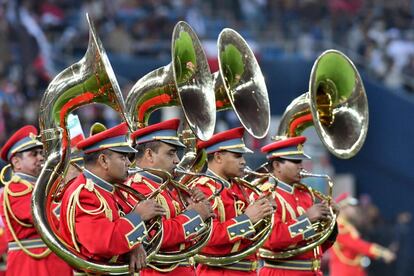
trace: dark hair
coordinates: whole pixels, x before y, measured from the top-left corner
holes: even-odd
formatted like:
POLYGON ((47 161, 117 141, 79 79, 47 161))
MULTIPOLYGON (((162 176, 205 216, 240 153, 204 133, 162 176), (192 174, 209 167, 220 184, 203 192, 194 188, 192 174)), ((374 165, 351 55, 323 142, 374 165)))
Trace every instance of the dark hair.
POLYGON ((23 156, 23 152, 16 152, 12 157, 10 160, 10 162, 9 162, 11 166, 11 169, 14 170, 14 167, 12 162, 11 161, 12 158, 15 157, 22 158, 23 156))
POLYGON ((83 158, 85 166, 86 165, 90 165, 95 164, 98 159, 100 155, 100 154, 111 155, 112 153, 113 152, 107 149, 103 149, 105 150, 96 151, 91 153, 85 153, 83 158))
POLYGON ((211 153, 207 155, 207 161, 209 162, 213 161, 214 157, 214 153, 211 153))
POLYGON ((279 157, 275 157, 277 158, 274 158, 268 161, 266 167, 266 168, 269 172, 273 171, 273 162, 276 161, 282 163, 283 163, 287 160, 279 157))
POLYGON ((148 142, 138 145, 136 145, 135 148, 137 151, 137 153, 135 155, 136 159, 141 159, 144 155, 145 150, 149 148, 150 149, 156 153, 158 153, 158 149, 159 149, 161 145, 161 141, 150 141, 152 142, 148 142))

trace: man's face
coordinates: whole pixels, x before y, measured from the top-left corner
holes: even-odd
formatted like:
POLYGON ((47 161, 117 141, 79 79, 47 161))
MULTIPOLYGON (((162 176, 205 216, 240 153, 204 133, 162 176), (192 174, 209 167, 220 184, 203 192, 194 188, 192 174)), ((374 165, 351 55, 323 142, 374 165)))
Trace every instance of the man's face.
POLYGON ((151 152, 151 167, 155 169, 159 169, 164 170, 170 173, 173 173, 174 169, 180 161, 177 154, 177 149, 175 146, 165 143, 161 142, 157 152, 150 150, 151 152))
POLYGON ((43 149, 38 147, 39 148, 34 148, 30 150, 25 151, 18 155, 12 157, 11 162, 13 165, 13 171, 18 172, 26 174, 37 177, 40 174, 42 167, 43 162, 44 164, 43 149))
POLYGON ((222 159, 223 170, 224 176, 228 179, 230 179, 236 177, 241 177, 244 175, 244 171, 246 164, 246 162, 243 156, 243 154, 239 153, 235 153, 226 151, 222 151, 215 154, 219 154, 222 159))
POLYGON ((300 173, 300 172, 303 168, 302 160, 287 160, 287 159, 283 162, 273 161, 274 174, 282 181, 288 184, 292 184, 297 183, 301 180, 300 173))
POLYGON ((105 154, 107 162, 108 174, 108 175, 112 180, 115 183, 121 184, 127 179, 128 175, 128 169, 131 163, 128 157, 128 153, 123 153, 112 151, 111 150, 110 154, 105 154))

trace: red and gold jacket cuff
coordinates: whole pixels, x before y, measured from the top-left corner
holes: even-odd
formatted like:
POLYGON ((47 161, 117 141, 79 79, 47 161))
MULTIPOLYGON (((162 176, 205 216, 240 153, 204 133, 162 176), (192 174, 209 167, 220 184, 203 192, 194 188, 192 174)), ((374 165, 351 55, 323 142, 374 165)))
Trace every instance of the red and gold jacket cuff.
POLYGON ((234 218, 235 223, 227 227, 227 233, 230 241, 238 238, 245 238, 249 236, 251 234, 255 233, 254 227, 251 221, 247 215, 243 214, 234 218))
POLYGON ((133 228, 130 232, 126 234, 126 238, 130 248, 134 247, 136 244, 141 243, 148 233, 145 226, 144 222, 139 215, 133 212, 131 212, 128 214, 121 218, 126 220, 130 223, 133 228))
POLYGON ((183 223, 183 228, 185 240, 192 236, 195 235, 204 229, 205 227, 206 226, 201 217, 195 210, 187 210, 180 214, 185 216, 189 219, 187 222, 183 223))
POLYGON ((289 232, 292 238, 294 238, 299 235, 302 235, 303 239, 307 240, 313 237, 317 234, 315 230, 314 230, 310 221, 306 215, 302 215, 297 218, 297 222, 289 226, 289 232))

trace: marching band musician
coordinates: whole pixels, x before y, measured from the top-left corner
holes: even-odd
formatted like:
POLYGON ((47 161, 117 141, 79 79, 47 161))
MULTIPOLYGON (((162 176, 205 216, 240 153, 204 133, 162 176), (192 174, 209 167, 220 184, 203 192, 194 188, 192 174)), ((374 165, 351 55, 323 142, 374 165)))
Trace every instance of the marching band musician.
POLYGON ((364 256, 367 256, 371 258, 380 259, 388 263, 392 262, 396 256, 391 250, 377 244, 368 242, 362 239, 361 238, 358 231, 352 223, 352 222, 358 214, 357 208, 358 200, 352 197, 347 193, 343 193, 336 198, 336 200, 341 210, 338 220, 338 224, 339 232, 335 243, 330 251, 330 259, 329 263, 330 269, 330 275, 335 276, 345 276, 349 275, 356 276, 365 276, 366 274, 364 270, 362 261, 364 256))
POLYGON ((126 137, 128 129, 126 122, 116 126, 86 138, 77 144, 77 148, 83 151, 85 169, 75 180, 71 182, 63 195, 61 207, 61 213, 60 230, 63 240, 82 255, 91 260, 104 262, 120 260, 125 253, 130 253, 130 271, 138 271, 146 265, 146 254, 140 241, 147 235, 144 222, 156 216, 164 214, 163 208, 152 200, 146 200, 138 204, 131 210, 128 204, 124 201, 120 191, 114 187, 112 183, 122 184, 127 179, 129 163, 128 154, 136 152, 128 143, 126 137))
MULTIPOLYGON (((203 253, 223 255, 245 249, 252 243, 246 239, 255 233, 253 225, 260 220, 272 214, 273 210, 272 206, 267 198, 261 198, 249 206, 248 191, 232 179, 243 176, 246 163, 243 154, 253 152, 245 146, 243 139, 244 128, 236 128, 215 134, 211 139, 205 142, 201 140, 197 145, 197 149, 205 149, 208 155, 208 167, 207 174, 220 179, 225 188, 212 202, 216 217, 213 222, 213 231, 211 239, 207 245, 202 251, 203 253)), ((256 275, 257 263, 257 258, 254 253, 244 259, 230 265, 220 266, 212 266, 199 264, 197 268, 197 275, 256 275)), ((199 188, 208 196, 212 195, 216 190, 220 188, 220 184, 207 176, 202 176, 195 180, 192 185, 199 188)))
MULTIPOLYGON (((328 219, 330 215, 330 211, 327 203, 314 203, 314 194, 308 190, 305 185, 300 183, 300 172, 303 168, 302 161, 311 158, 303 152, 303 145, 306 141, 306 137, 298 136, 277 141, 263 147, 261 150, 265 153, 268 160, 268 171, 274 175, 278 180, 278 184, 274 178, 269 178, 269 182, 264 183, 261 187, 262 192, 270 191, 276 187, 276 195, 275 199, 277 206, 277 210, 274 215, 274 227, 272 233, 263 248, 276 252, 288 249, 293 246, 297 246, 311 238, 317 233, 309 226, 313 223, 322 220, 328 219)), ((331 246, 335 240, 337 232, 336 226, 326 242, 312 250, 296 256, 284 259, 264 259, 264 267, 260 270, 259 275, 322 275, 320 268, 320 263, 323 252, 331 246)))
MULTIPOLYGON (((204 226, 204 221, 214 215, 210 206, 204 195, 196 189, 191 191, 192 192, 189 205, 185 210, 178 193, 179 192, 170 185, 157 196, 157 200, 165 209, 166 213, 162 220, 164 232, 161 248, 162 251, 178 251, 184 249, 191 238, 202 230, 204 226)), ((132 133, 130 138, 135 141, 137 153, 136 160, 137 167, 143 169, 147 168, 162 170, 172 174, 179 161, 177 154, 177 149, 186 147, 179 140, 177 136, 177 130, 180 122, 179 119, 172 119, 142 128, 132 133)), ((164 181, 163 176, 144 171, 135 174, 128 180, 127 185, 141 193, 147 195, 157 190, 164 181)), ((187 261, 172 266, 152 263, 145 269, 141 271, 141 275, 195 275, 194 266, 187 261)))
POLYGON ((40 238, 33 224, 31 208, 31 197, 33 188, 40 173, 44 159, 43 156, 42 143, 36 139, 37 130, 34 126, 28 125, 21 128, 14 134, 9 139, 0 151, 1 158, 10 164, 12 171, 12 177, 8 182, 3 179, 3 172, 1 177, 5 187, 2 195, 0 212, 6 227, 6 233, 8 241, 7 271, 7 275, 72 275, 72 268, 50 251, 40 238))

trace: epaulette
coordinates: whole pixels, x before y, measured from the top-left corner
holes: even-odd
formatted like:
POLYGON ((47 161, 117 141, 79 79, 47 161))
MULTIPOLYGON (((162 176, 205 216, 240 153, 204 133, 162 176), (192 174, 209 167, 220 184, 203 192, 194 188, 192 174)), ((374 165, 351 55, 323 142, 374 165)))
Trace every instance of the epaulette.
POLYGON ((141 175, 137 173, 136 173, 133 178, 132 182, 133 182, 137 183, 142 182, 143 177, 141 176, 143 175, 141 175))
POLYGON ((314 189, 311 187, 305 184, 301 183, 297 183, 296 185, 295 183, 295 187, 304 191, 307 191, 310 195, 311 196, 313 201, 315 200, 315 198, 314 189))
POLYGON ((2 182, 5 184, 6 190, 5 190, 7 194, 11 195, 9 196, 17 197, 26 195, 32 192, 34 185, 30 182, 22 178, 17 175, 13 175, 9 182, 2 182), (9 187, 11 183, 13 183, 22 184, 26 186, 26 189, 22 191, 18 192, 14 192, 10 190, 10 187, 9 187))
POLYGON ((203 185, 207 184, 210 180, 210 178, 205 176, 203 176, 199 178, 195 183, 203 185))
POLYGON ((17 183, 21 181, 23 179, 17 175, 14 174, 9 182, 10 183, 17 183))
POLYGON ((133 181, 133 180, 134 179, 130 178, 123 184, 130 187, 133 181))
POLYGON ((95 184, 91 179, 87 179, 85 185, 82 187, 88 190, 90 192, 92 192, 94 189, 95 184))

